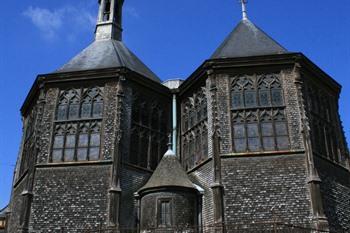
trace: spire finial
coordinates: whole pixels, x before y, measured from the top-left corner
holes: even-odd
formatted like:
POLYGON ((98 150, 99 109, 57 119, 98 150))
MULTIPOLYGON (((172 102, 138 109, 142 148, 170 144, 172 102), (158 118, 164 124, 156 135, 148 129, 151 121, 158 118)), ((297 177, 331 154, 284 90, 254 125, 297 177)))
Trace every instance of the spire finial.
POLYGON ((248 3, 248 0, 240 0, 242 7, 242 18, 243 20, 247 20, 248 19, 247 12, 246 4, 248 3))
POLYGON ((169 139, 167 146, 168 144, 168 149, 171 150, 172 150, 172 137, 171 132, 168 136, 168 140, 169 139))

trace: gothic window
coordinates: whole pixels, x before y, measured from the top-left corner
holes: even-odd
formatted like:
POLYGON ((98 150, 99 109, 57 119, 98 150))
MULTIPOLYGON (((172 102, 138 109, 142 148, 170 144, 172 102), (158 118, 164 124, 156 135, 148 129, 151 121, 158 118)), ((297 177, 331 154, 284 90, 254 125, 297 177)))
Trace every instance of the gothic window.
POLYGON ((238 113, 234 116, 233 123, 234 121, 233 132, 235 151, 238 152, 245 152, 247 148, 246 140, 246 136, 245 127, 244 117, 242 113, 238 113))
POLYGON ((202 145, 201 144, 202 148, 202 159, 204 159, 208 158, 208 131, 206 126, 204 126, 202 130, 202 137, 201 141, 202 145))
POLYGON ((183 130, 186 131, 187 131, 187 130, 189 126, 189 109, 187 105, 187 103, 184 108, 182 117, 183 119, 183 130))
POLYGON ((202 156, 201 155, 202 151, 201 142, 201 132, 199 128, 196 132, 195 139, 195 162, 197 165, 200 161, 202 156))
POLYGON ((277 149, 281 150, 285 150, 289 149, 289 143, 288 128, 284 113, 284 111, 280 110, 276 110, 274 114, 274 125, 276 141, 277 149))
POLYGON ((246 119, 247 124, 246 125, 246 129, 248 141, 248 150, 251 151, 259 151, 260 149, 260 143, 258 125, 258 120, 257 116, 255 112, 250 112, 246 119))
POLYGON ((264 75, 259 78, 258 84, 258 88, 259 106, 263 107, 268 106, 283 106, 284 104, 283 97, 283 93, 281 84, 277 76, 273 75, 264 75))
POLYGON ((132 108, 132 128, 130 144, 130 153, 128 162, 134 165, 152 170, 155 169, 160 159, 164 152, 165 147, 167 143, 163 141, 164 135, 162 132, 166 130, 168 126, 167 123, 167 119, 162 106, 156 99, 151 100, 147 100, 148 98, 137 93, 135 93, 132 108))
POLYGON ((284 104, 282 86, 280 81, 277 75, 263 75, 259 76, 255 75, 234 78, 231 89, 231 96, 233 135, 233 139, 234 151, 239 153, 246 152, 270 151, 279 150, 285 150, 289 149, 289 140, 287 124, 284 114, 284 104))
POLYGON ((56 114, 56 122, 52 148, 52 162, 62 162, 89 161, 98 160, 100 157, 100 146, 101 142, 100 133, 103 109, 103 99, 101 89, 96 87, 97 88, 77 89, 72 89, 62 92, 60 96, 56 114), (84 93, 81 96, 80 93, 84 93))
POLYGON ((203 120, 207 118, 207 99, 204 95, 203 98, 201 102, 201 113, 202 117, 201 120, 203 120))
POLYGON ((86 92, 83 98, 81 106, 81 118, 98 118, 102 117, 103 107, 103 99, 100 92, 98 88, 92 88, 86 92))
POLYGON ((276 149, 275 147, 274 132, 271 114, 270 113, 269 111, 263 111, 261 115, 261 128, 262 142, 262 146, 265 151, 272 151, 276 149))
POLYGON ((171 227, 172 225, 172 211, 171 200, 169 199, 162 199, 158 200, 158 208, 157 206, 158 212, 158 226, 161 227, 171 227))

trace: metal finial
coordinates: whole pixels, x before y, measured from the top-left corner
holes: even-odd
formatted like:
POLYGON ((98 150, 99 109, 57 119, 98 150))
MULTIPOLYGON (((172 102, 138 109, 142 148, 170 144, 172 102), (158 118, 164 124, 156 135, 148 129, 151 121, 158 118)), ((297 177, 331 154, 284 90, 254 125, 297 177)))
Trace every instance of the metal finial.
POLYGON ((172 137, 171 132, 168 137, 169 138, 168 145, 168 149, 171 150, 172 150, 172 137))
POLYGON ((242 7, 242 18, 243 20, 247 20, 248 18, 247 13, 247 9, 246 5, 248 2, 248 0, 240 0, 242 7))

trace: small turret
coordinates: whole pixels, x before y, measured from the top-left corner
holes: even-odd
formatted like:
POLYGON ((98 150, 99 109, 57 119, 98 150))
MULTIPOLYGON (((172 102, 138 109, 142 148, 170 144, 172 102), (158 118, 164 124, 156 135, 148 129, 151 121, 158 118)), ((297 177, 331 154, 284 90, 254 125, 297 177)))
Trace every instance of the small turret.
POLYGON ((95 40, 101 40, 112 39, 120 41, 122 40, 122 9, 124 0, 99 0, 99 11, 95 34, 95 40))

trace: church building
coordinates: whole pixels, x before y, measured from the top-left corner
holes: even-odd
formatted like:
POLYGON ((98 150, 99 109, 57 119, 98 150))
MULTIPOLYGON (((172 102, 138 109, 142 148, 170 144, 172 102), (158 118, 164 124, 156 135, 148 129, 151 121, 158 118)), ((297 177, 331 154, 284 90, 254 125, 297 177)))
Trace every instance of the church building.
POLYGON ((6 210, 6 233, 91 232, 160 232, 263 232, 350 232, 350 158, 338 106, 341 85, 301 53, 289 51, 249 20, 246 11, 246 1, 242 0, 243 18, 217 49, 185 80, 168 80, 164 82, 143 63, 122 41, 122 8, 124 0, 99 0, 99 10, 94 42, 55 72, 38 76, 22 106, 23 134, 15 172, 10 203, 6 210))

